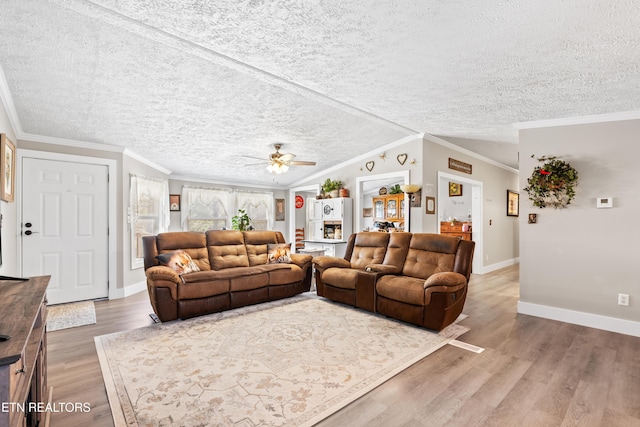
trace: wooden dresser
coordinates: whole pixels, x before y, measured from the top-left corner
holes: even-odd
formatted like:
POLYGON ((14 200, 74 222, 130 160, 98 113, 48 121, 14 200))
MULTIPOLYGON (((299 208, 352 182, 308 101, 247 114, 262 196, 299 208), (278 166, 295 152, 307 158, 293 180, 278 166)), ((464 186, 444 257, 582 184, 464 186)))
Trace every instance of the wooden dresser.
POLYGON ((0 280, 0 334, 9 335, 10 339, 0 342, 0 426, 44 426, 47 413, 42 410, 47 401, 46 323, 47 310, 46 303, 46 291, 50 276, 42 276, 23 281, 0 280))
POLYGON ((458 237, 464 240, 472 241, 472 223, 468 222, 452 221, 442 221, 440 227, 440 234, 458 237))

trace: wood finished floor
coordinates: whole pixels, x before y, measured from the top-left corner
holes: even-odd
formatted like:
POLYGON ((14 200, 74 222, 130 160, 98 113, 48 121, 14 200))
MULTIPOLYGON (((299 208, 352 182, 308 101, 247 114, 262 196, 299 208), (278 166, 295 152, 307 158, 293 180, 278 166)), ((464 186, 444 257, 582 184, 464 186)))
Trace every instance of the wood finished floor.
MULTIPOLYGON (((448 345, 412 366, 369 393, 318 424, 322 427, 363 426, 371 427, 408 426, 640 426, 640 338, 633 337, 529 316, 515 314, 519 294, 517 265, 487 274, 473 276, 464 312, 470 316, 461 323, 472 329, 459 340, 486 348, 483 353, 477 354, 448 345)), ((111 427, 113 423, 94 343, 92 337, 153 324, 148 314, 152 311, 145 292, 120 300, 96 302, 97 324, 48 333, 49 385, 54 387, 54 402, 90 402, 92 411, 86 413, 53 413, 52 427, 95 426, 111 427)))

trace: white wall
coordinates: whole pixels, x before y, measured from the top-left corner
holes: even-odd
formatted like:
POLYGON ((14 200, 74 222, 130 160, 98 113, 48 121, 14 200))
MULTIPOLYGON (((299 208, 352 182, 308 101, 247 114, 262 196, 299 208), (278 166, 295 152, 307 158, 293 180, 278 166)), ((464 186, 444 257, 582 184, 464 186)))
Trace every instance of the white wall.
POLYGON ((554 155, 569 162, 578 171, 579 179, 576 197, 566 209, 540 208, 533 207, 525 194, 521 194, 519 226, 520 230, 520 278, 521 284, 519 312, 640 336, 640 276, 637 271, 638 254, 640 199, 638 191, 640 147, 637 140, 640 133, 640 119, 614 122, 529 129, 520 130, 520 187, 524 188, 535 166, 539 164, 532 156, 554 155), (613 197, 614 208, 610 209, 596 209, 596 198, 600 196, 613 197), (618 293, 630 294, 630 307, 617 306, 618 293), (537 213, 537 224, 527 224, 528 213, 537 213))
MULTIPOLYGON (((17 276, 19 269, 17 263, 18 230, 17 227, 17 203, 18 197, 14 194, 14 202, 0 201, 0 212, 2 216, 1 242, 2 248, 2 267, 0 267, 0 274, 10 276, 17 276)), ((5 133, 18 149, 18 142, 13 128, 11 124, 3 103, 4 102, 0 102, 0 133, 5 133)), ((17 174, 21 170, 16 164, 17 174)))

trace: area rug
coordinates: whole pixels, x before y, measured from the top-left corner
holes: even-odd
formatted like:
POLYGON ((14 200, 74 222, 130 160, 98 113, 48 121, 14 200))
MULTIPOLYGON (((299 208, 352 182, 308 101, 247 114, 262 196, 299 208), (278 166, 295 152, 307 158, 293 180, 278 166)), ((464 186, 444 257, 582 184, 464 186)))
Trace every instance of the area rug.
POLYGON ((158 324, 134 330, 96 337, 95 342, 116 427, 122 426, 310 426, 325 418, 467 331, 466 327, 454 324, 439 334, 322 299, 299 296, 293 298, 191 319, 158 324))
POLYGON ((96 324, 96 316, 95 307, 93 301, 85 301, 75 303, 56 305, 48 307, 47 320, 47 331, 50 332, 58 330, 93 324, 96 324))

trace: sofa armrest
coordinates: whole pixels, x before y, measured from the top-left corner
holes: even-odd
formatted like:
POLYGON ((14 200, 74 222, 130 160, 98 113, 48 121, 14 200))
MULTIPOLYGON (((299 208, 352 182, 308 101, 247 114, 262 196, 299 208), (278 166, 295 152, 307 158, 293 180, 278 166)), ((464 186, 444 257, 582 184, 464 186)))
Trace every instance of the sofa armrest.
POLYGON ((336 267, 334 268, 351 268, 351 263, 345 259, 341 258, 326 256, 319 256, 313 258, 313 262, 317 268, 324 269, 336 267))
POLYGON ((169 267, 165 266, 154 266, 147 269, 146 272, 147 279, 149 279, 152 281, 168 281, 176 283, 182 283, 181 279, 177 272, 173 269, 169 267))
POLYGON ((433 293, 441 292, 442 293, 450 293, 455 292, 467 286, 467 281, 465 276, 459 273, 451 272, 439 272, 441 273, 436 273, 427 278, 424 283, 425 295, 425 305, 429 305, 431 301, 431 297, 433 293))
POLYGON ((382 275, 396 275, 401 273, 401 269, 398 267, 393 265, 377 264, 370 264, 365 267, 366 272, 378 273, 382 275))
POLYGON ((311 264, 313 257, 310 255, 293 253, 290 257, 291 257, 292 264, 293 263, 302 268, 307 264, 311 264))

